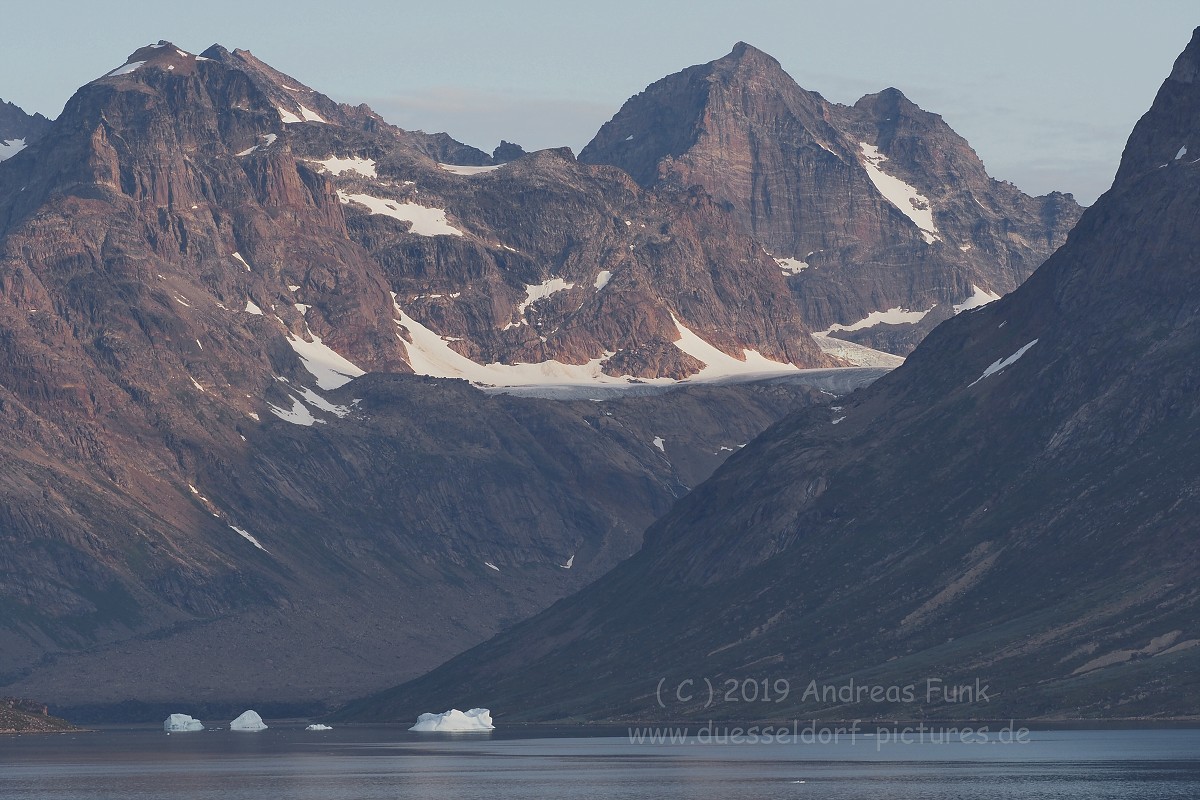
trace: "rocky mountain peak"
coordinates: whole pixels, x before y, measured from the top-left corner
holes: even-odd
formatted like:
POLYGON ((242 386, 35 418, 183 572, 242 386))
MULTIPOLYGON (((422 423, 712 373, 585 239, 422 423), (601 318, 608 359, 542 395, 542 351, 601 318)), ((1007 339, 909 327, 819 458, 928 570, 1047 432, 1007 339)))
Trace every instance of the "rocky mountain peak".
POLYGON ((990 178, 971 146, 937 115, 921 109, 893 86, 862 98, 852 107, 835 104, 798 85, 771 56, 741 42, 728 56, 666 77, 631 99, 580 153, 580 162, 621 167, 645 188, 683 193, 698 187, 734 210, 744 228, 778 261, 812 329, 898 354, 906 353, 935 325, 965 307, 972 307, 1012 290, 1061 243, 1080 210, 1068 197, 1033 198, 990 178))
POLYGON ((1195 84, 1200 76, 1200 26, 1193 31, 1193 37, 1186 48, 1177 59, 1167 80, 1180 83, 1195 84))
POLYGON ((1139 121, 1128 141, 1114 183, 1114 189, 1118 189, 1139 176, 1164 167, 1173 168, 1195 162, 1200 156, 1200 28, 1196 28, 1187 46, 1177 59, 1170 74, 1161 87, 1151 107, 1139 121))
POLYGON ((744 70, 766 71, 773 72, 790 80, 779 61, 767 53, 743 41, 739 41, 734 46, 729 54, 711 63, 714 72, 720 72, 733 68, 740 68, 744 70))

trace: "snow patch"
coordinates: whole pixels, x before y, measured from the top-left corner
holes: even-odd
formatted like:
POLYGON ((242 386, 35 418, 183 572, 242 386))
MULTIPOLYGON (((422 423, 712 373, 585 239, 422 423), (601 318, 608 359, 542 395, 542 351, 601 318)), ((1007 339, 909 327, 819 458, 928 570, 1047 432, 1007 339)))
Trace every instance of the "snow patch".
POLYGON ((970 384, 968 388, 972 387, 988 377, 999 372, 1017 361, 1034 345, 1040 340, 1035 338, 1034 340, 1023 346, 1013 354, 1006 358, 998 360, 986 368, 980 377, 970 384))
POLYGON ((594 286, 597 291, 602 290, 609 282, 613 273, 607 269, 599 272, 594 282, 594 286))
POLYGON ((276 107, 282 122, 286 124, 293 124, 303 122, 301 118, 290 112, 280 107, 276 107))
POLYGON ((128 63, 111 71, 103 76, 105 78, 125 75, 133 72, 145 64, 145 61, 138 61, 128 63))
MULTIPOLYGON (((472 361, 451 348, 448 342, 455 337, 443 337, 410 317, 396 304, 397 324, 407 329, 411 342, 407 340, 398 332, 397 337, 406 347, 409 365, 416 374, 434 377, 465 379, 475 383, 493 386, 505 386, 599 384, 625 384, 631 380, 631 376, 615 377, 602 373, 602 362, 615 353, 607 353, 584 364, 576 365, 553 361, 534 363, 505 364, 494 362, 485 365, 472 361)), ((656 379, 647 383, 671 383, 670 379, 656 379)))
POLYGON ((298 104, 301 116, 305 121, 315 122, 329 124, 320 115, 300 104, 298 104))
POLYGON ((258 713, 252 710, 247 710, 231 722, 229 727, 231 731, 259 731, 266 730, 268 726, 264 724, 263 720, 258 713))
POLYGON ((447 220, 445 210, 427 207, 410 202, 401 202, 379 198, 364 194, 348 194, 338 190, 339 199, 345 204, 352 202, 367 207, 373 215, 383 215, 411 223, 410 233, 429 237, 442 235, 465 236, 464 232, 450 225, 447 220))
POLYGON ((323 339, 309 332, 313 342, 307 342, 289 333, 288 342, 301 359, 307 371, 315 377, 319 388, 326 390, 339 388, 354 378, 365 374, 365 371, 323 343, 323 339))
POLYGON ((319 165, 326 171, 334 175, 340 175, 346 171, 356 172, 365 177, 377 178, 375 160, 351 157, 342 158, 332 156, 323 160, 311 160, 311 163, 319 165))
POLYGON ((937 305, 935 304, 925 311, 910 311, 898 306, 884 311, 873 311, 865 318, 849 325, 834 324, 824 331, 817 332, 817 335, 827 336, 835 331, 855 331, 872 327, 879 324, 917 324, 937 305))
POLYGON ((26 140, 23 138, 20 139, 6 140, 0 140, 0 161, 3 161, 14 156, 26 147, 26 140))
POLYGON ((535 285, 526 285, 525 290, 526 294, 525 298, 518 306, 517 312, 518 322, 514 323, 510 322, 504 329, 505 330, 524 324, 525 311, 534 303, 546 298, 557 292, 571 289, 576 284, 570 283, 559 277, 554 277, 535 285))
POLYGON ((783 258, 773 257, 777 264, 781 269, 784 275, 796 275, 808 268, 809 264, 805 261, 793 258, 783 258))
POLYGON ((573 567, 573 563, 575 559, 575 554, 572 554, 568 559, 565 564, 558 565, 562 568, 568 570, 573 567))
POLYGON ((653 440, 653 445, 658 449, 665 454, 665 441, 661 436, 656 436, 653 440))
POLYGON ((248 299, 244 311, 246 313, 262 316, 264 315, 262 309, 256 305, 253 301, 248 299))
POLYGON ((1000 299, 1000 295, 987 290, 982 289, 972 283, 972 288, 973 292, 971 296, 961 303, 955 304, 953 306, 954 313, 957 314, 963 311, 970 310, 984 306, 996 300, 1000 299))
MULTIPOLYGON (((300 400, 293 396, 289 396, 292 402, 292 408, 289 410, 278 407, 271 403, 267 403, 268 408, 276 417, 292 424, 309 427, 316 423, 316 419, 306 405, 300 400)), ((252 413, 249 415, 257 420, 257 415, 252 413)))
POLYGON ((314 391, 306 387, 301 387, 300 391, 301 395, 305 402, 314 407, 333 414, 340 418, 346 417, 350 413, 351 408, 347 406, 342 406, 332 403, 314 391))
POLYGON ((439 162, 437 166, 443 170, 462 176, 472 176, 490 172, 498 169, 505 165, 481 166, 472 166, 448 164, 439 162))
POLYGON ((876 189, 899 210, 903 213, 922 231, 923 237, 928 244, 940 239, 937 228, 934 222, 932 209, 927 198, 914 187, 901 180, 882 171, 880 164, 889 159, 878 151, 877 147, 861 141, 860 146, 864 158, 863 165, 876 189))
POLYGON ((800 369, 794 365, 775 361, 767 358, 757 351, 744 348, 741 359, 725 353, 707 342, 684 325, 672 313, 672 318, 680 338, 673 343, 677 348, 703 362, 706 366, 698 373, 688 380, 703 380, 721 377, 766 373, 794 372, 800 369))
POLYGON ((252 535, 243 529, 233 525, 229 525, 229 527, 254 546, 264 552, 268 552, 264 546, 252 535))
POLYGON ((1173 160, 1180 160, 1183 156, 1187 154, 1188 150, 1186 144, 1179 149, 1173 160))
POLYGON ((277 138, 276 134, 271 133, 269 134, 259 134, 260 138, 264 140, 262 144, 253 146, 236 154, 237 157, 243 157, 251 154, 259 149, 268 147, 275 142, 277 138))
POLYGON ((415 725, 411 727, 409 731, 426 732, 466 732, 489 731, 494 729, 489 709, 483 708, 473 708, 464 713, 456 709, 452 709, 441 714, 425 713, 419 716, 415 725))
POLYGON ((250 266, 239 252, 233 252, 231 255, 233 258, 241 263, 247 272, 252 271, 250 266))
POLYGON ((501 570, 497 566, 490 562, 484 561, 485 566, 495 571, 499 572, 501 570))

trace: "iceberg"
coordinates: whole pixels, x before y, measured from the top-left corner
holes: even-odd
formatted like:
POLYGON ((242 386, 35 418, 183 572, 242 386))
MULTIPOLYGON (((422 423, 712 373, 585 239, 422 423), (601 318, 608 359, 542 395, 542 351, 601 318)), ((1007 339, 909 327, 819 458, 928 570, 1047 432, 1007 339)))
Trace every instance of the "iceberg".
POLYGON ((247 710, 230 723, 230 731, 261 731, 267 729, 267 727, 258 713, 252 710, 247 710))
POLYGON ((304 729, 307 731, 327 731, 332 730, 333 727, 322 724, 310 724, 304 729))
POLYGON ((186 714, 172 713, 164 722, 164 730, 169 733, 174 732, 196 732, 205 730, 202 722, 186 714))
POLYGON ((456 709, 452 709, 440 714, 428 713, 420 714, 415 725, 408 730, 422 732, 465 732, 488 731, 495 729, 491 719, 489 708, 474 708, 464 713, 456 709))

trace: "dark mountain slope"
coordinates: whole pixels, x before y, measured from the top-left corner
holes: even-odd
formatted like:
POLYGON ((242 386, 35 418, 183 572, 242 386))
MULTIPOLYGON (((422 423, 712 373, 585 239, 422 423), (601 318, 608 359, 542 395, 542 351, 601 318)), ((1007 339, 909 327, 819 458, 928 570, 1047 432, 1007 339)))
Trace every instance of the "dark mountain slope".
POLYGON ((1064 246, 1012 295, 940 325, 898 370, 833 407, 801 411, 772 427, 650 529, 644 550, 592 586, 419 680, 350 707, 348 719, 403 719, 420 710, 471 702, 515 718, 712 717, 942 718, 1189 717, 1200 715, 1200 391, 1200 160, 1181 151, 1200 125, 1200 28, 1130 138, 1114 187, 1086 212, 1064 246), (702 689, 691 702, 656 703, 656 687, 707 677, 719 686, 786 679, 793 692, 779 703, 707 702, 702 689), (820 686, 914 687, 913 697, 825 699, 803 691, 812 681, 820 686), (990 690, 959 703, 928 686, 977 685, 990 690))

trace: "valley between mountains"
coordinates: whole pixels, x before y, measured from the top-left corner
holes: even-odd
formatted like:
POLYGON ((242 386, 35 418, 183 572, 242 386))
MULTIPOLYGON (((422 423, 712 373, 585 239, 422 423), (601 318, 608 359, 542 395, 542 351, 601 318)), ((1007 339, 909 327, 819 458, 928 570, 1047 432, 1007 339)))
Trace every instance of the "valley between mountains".
POLYGON ((0 683, 6 694, 37 697, 73 720, 145 719, 180 709, 212 717, 253 704, 264 714, 322 714, 355 699, 344 718, 397 720, 417 711, 493 703, 499 720, 644 716, 642 678, 697 663, 732 677, 754 666, 893 676, 967 663, 1000 669, 1049 712, 1107 713, 1087 702, 1089 682, 1117 675, 1128 713, 1160 713, 1154 687, 1190 669, 1193 488, 1190 337, 1189 162, 1171 159, 1195 123, 1188 54, 1134 135, 1113 191, 1087 213, 1061 192, 1035 198, 990 177, 967 141, 893 87, 843 106, 797 85, 771 56, 741 42, 720 59, 662 78, 628 101, 582 150, 475 149, 446 135, 398 129, 370 109, 333 100, 240 49, 191 52, 166 41, 144 47, 79 89, 54 121, 0 104, 0 643, 0 683), (1131 656, 1114 671, 1075 668, 1123 650, 1168 655, 1162 672, 1131 656))

